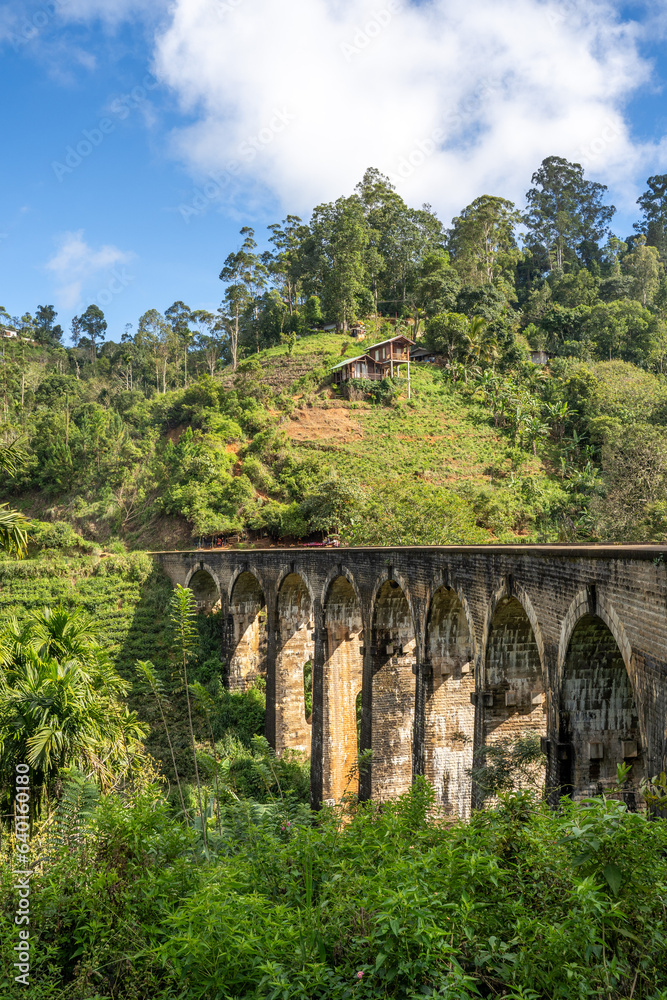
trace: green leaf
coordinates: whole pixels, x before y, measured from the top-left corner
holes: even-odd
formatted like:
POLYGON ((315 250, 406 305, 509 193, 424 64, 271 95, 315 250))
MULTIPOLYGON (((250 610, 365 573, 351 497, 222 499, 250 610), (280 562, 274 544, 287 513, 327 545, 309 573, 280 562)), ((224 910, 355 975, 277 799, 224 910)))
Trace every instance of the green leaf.
POLYGON ((605 866, 603 872, 604 876, 614 896, 618 895, 622 883, 623 877, 622 873, 619 867, 615 863, 610 863, 605 866))
POLYGON ((592 855, 592 851, 587 851, 577 855, 573 858, 572 863, 575 866, 579 866, 584 864, 591 859, 592 855))
POLYGON ((379 952, 376 959, 375 969, 378 970, 384 962, 387 956, 386 953, 379 952))

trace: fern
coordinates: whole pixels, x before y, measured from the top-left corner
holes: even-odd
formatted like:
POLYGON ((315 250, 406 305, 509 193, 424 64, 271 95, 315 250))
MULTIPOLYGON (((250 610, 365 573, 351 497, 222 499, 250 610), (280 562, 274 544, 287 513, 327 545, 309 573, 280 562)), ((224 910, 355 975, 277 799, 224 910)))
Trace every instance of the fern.
POLYGON ((89 780, 81 773, 71 768, 66 774, 61 797, 56 812, 54 826, 54 834, 57 845, 69 848, 80 845, 83 841, 85 828, 93 814, 99 801, 100 794, 97 784, 89 780))

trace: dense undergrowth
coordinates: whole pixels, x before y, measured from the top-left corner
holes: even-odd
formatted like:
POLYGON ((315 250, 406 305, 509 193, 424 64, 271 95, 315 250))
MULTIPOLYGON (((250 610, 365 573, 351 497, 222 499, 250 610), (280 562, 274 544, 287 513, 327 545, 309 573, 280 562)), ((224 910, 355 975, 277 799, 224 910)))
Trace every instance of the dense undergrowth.
MULTIPOLYGON (((221 833, 211 832, 207 857, 196 832, 171 816, 157 785, 140 782, 91 805, 74 826, 65 822, 36 838, 31 898, 34 927, 31 1000, 90 1000, 101 997, 206 1000, 241 998, 441 998, 504 997, 516 1000, 568 1000, 591 997, 663 1000, 667 994, 666 823, 626 812, 622 802, 601 799, 575 805, 564 800, 555 812, 525 794, 507 796, 497 808, 476 813, 470 822, 446 826, 433 815, 433 793, 422 780, 396 804, 355 806, 344 824, 337 809, 311 816, 276 796, 267 806, 238 802, 224 808, 221 833)), ((0 985, 7 999, 27 995, 12 982, 13 907, 11 857, 6 839, 3 846, 0 985)))

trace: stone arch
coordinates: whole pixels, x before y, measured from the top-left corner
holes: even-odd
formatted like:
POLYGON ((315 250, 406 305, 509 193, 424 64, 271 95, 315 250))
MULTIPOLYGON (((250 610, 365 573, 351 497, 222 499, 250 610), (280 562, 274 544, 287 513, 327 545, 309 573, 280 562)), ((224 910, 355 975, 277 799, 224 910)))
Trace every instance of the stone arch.
POLYGON ((265 594, 270 591, 265 581, 260 567, 253 565, 251 570, 249 561, 236 566, 229 579, 229 584, 227 590, 227 595, 230 602, 232 601, 232 595, 238 580, 243 574, 249 574, 254 577, 261 591, 265 594))
POLYGON ((424 653, 425 714, 424 739, 425 776, 435 789, 438 803, 450 814, 465 817, 469 815, 471 803, 471 782, 469 771, 472 765, 475 713, 471 698, 475 691, 474 668, 474 638, 466 610, 456 590, 443 584, 432 594, 426 625, 424 653))
POLYGON ((209 613, 220 610, 221 604, 221 597, 223 590, 216 572, 206 563, 202 562, 197 567, 193 567, 188 573, 186 578, 185 587, 192 591, 196 601, 198 612, 209 613))
POLYGON ((261 676, 266 676, 267 639, 266 620, 266 602, 263 588, 255 575, 247 570, 238 572, 232 582, 229 595, 228 644, 228 683, 231 691, 245 691, 261 676))
POLYGON ((485 636, 488 643, 489 632, 492 620, 500 604, 512 598, 516 599, 520 605, 530 625, 537 648, 541 664, 545 663, 544 642, 542 632, 535 610, 526 590, 509 575, 495 590, 491 604, 488 611, 485 626, 485 636))
POLYGON ((276 656, 276 688, 275 692, 276 716, 276 749, 278 753, 289 748, 299 750, 310 755, 311 745, 311 728, 310 719, 306 717, 304 698, 304 672, 309 662, 312 666, 314 656, 313 623, 313 600, 309 586, 302 576, 294 571, 282 576, 276 600, 275 615, 276 656))
POLYGON ((623 795, 630 808, 635 808, 641 782, 645 775, 646 744, 642 732, 630 670, 632 659, 631 649, 618 618, 606 608, 591 588, 586 593, 577 595, 570 610, 579 617, 564 622, 559 659, 558 781, 562 793, 578 798, 602 793, 616 783, 616 767, 623 762, 632 766, 623 795))
POLYGON ((572 634, 580 618, 586 613, 597 614, 606 625, 613 636, 632 680, 633 669, 632 664, 632 648, 623 625, 615 610, 602 593, 594 585, 581 590, 574 598, 563 621, 559 643, 558 660, 558 673, 560 678, 572 634))
POLYGON ((360 597, 348 574, 339 574, 329 583, 324 596, 325 657, 323 679, 323 800, 338 802, 345 793, 356 793, 358 789, 358 776, 350 777, 359 753, 356 706, 358 695, 362 687, 363 665, 363 626, 360 597))
POLYGON ((547 696, 544 671, 544 645, 533 607, 523 589, 511 582, 496 592, 496 600, 489 612, 484 654, 483 680, 476 694, 481 710, 483 744, 487 745, 502 739, 514 739, 531 733, 545 739, 547 730, 547 696))
POLYGON ((406 591, 396 579, 385 580, 376 591, 373 603, 370 652, 371 664, 371 733, 370 746, 372 750, 370 792, 373 798, 385 800, 401 794, 411 786, 413 771, 413 738, 416 679, 416 633, 412 611, 406 591))
MULTIPOLYGON (((372 595, 370 610, 371 621, 374 619, 377 602, 383 586, 387 583, 391 583, 396 585, 400 588, 407 603, 411 621, 415 630, 415 637, 419 634, 418 626, 419 616, 415 607, 409 586, 408 580, 399 572, 395 571, 391 566, 388 571, 378 574, 373 583, 370 591, 372 595)), ((388 559, 386 564, 389 565, 388 559)))

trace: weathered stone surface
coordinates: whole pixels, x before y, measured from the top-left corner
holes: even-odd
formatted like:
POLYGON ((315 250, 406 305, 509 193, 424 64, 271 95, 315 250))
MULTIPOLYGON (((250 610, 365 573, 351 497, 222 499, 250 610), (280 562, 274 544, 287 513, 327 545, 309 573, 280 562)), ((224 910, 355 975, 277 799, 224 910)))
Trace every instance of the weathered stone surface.
POLYGON ((583 796, 613 780, 618 762, 632 763, 630 798, 642 776, 664 770, 667 704, 667 547, 633 546, 490 546, 426 548, 306 549, 158 553, 154 556, 174 582, 192 586, 205 611, 220 601, 226 625, 221 636, 221 656, 228 685, 240 690, 265 671, 267 690, 266 736, 279 751, 292 746, 311 752, 313 805, 355 789, 349 777, 357 753, 356 698, 362 688, 361 747, 373 749, 372 766, 359 782, 360 795, 384 798, 400 794, 416 774, 426 774, 447 811, 466 816, 472 791, 468 774, 474 745, 532 730, 544 737, 548 752, 547 786, 583 796), (313 661, 313 712, 309 722, 304 711, 303 668, 313 661))

